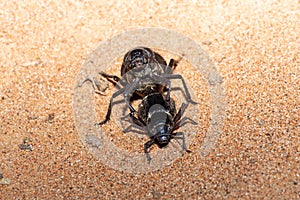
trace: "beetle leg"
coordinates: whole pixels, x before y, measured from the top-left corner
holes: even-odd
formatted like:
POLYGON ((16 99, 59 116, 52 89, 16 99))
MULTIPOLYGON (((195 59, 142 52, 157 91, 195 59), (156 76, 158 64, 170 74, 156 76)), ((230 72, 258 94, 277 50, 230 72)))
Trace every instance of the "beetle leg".
POLYGON ((174 64, 175 64, 175 63, 174 59, 170 59, 169 63, 166 67, 165 72, 167 74, 171 74, 176 67, 174 64))
POLYGON ((133 107, 130 102, 130 98, 131 98, 133 93, 134 93, 139 81, 139 79, 135 79, 131 84, 125 85, 128 87, 124 87, 127 89, 124 90, 124 94, 123 94, 125 102, 129 108, 132 114, 133 113, 137 111, 133 108, 133 107))
POLYGON ((195 125, 197 124, 197 122, 189 118, 185 117, 181 119, 183 113, 184 113, 187 106, 188 105, 183 103, 180 108, 180 109, 174 118, 174 120, 175 126, 174 124, 173 130, 177 130, 180 126, 182 126, 187 123, 188 123, 187 120, 191 121, 189 122, 195 125))
POLYGON ((198 103, 192 100, 191 97, 191 96, 188 89, 184 79, 183 78, 180 74, 164 74, 164 77, 168 79, 179 79, 181 80, 184 87, 184 88, 186 95, 188 103, 198 104, 198 103))
POLYGON ((166 76, 155 75, 155 74, 153 75, 154 79, 155 80, 160 82, 160 84, 167 85, 168 85, 168 91, 166 97, 166 101, 170 102, 168 101, 170 101, 171 85, 171 81, 167 78, 164 77, 166 76))
POLYGON ((174 123, 177 124, 178 120, 179 122, 182 116, 185 111, 185 109, 186 109, 188 104, 182 103, 182 104, 179 110, 174 118, 174 123))
POLYGON ((141 127, 142 127, 146 126, 144 122, 143 121, 136 117, 135 117, 133 113, 131 113, 129 114, 133 122, 137 125, 141 127))
POLYGON ((148 163, 150 164, 151 158, 149 154, 149 148, 155 143, 154 139, 152 139, 150 140, 144 144, 144 151, 146 155, 148 163))
POLYGON ((99 72, 100 76, 101 75, 114 85, 116 87, 119 89, 126 86, 127 84, 126 80, 123 79, 118 77, 119 76, 111 75, 107 74, 103 72, 99 72))
POLYGON ((185 117, 180 120, 178 120, 178 122, 174 125, 173 130, 177 130, 180 126, 184 126, 185 124, 190 123, 194 125, 195 125, 199 124, 195 121, 189 118, 185 117))
POLYGON ((179 62, 181 61, 183 57, 182 56, 177 60, 172 59, 174 58, 170 59, 169 63, 167 67, 167 69, 165 69, 165 73, 167 74, 171 74, 176 68, 177 67, 179 62))
POLYGON ((100 72, 98 73, 107 79, 113 79, 114 82, 119 82, 120 80, 120 78, 118 76, 112 75, 107 74, 103 72, 100 72))
POLYGON ((113 94, 110 100, 109 106, 107 112, 105 119, 99 123, 94 124, 96 125, 102 125, 109 121, 110 119, 111 112, 112 108, 113 99, 118 96, 124 92, 125 88, 121 88, 121 89, 113 94))
POLYGON ((177 67, 178 61, 173 60, 175 59, 170 59, 169 63, 166 70, 165 71, 166 74, 171 74, 175 69, 177 67))

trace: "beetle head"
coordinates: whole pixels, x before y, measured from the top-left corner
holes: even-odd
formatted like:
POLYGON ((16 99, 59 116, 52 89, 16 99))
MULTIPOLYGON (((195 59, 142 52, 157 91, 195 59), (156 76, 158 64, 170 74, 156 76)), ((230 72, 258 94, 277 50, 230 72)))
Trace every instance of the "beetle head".
POLYGON ((126 70, 127 71, 134 69, 142 68, 146 65, 151 62, 151 60, 153 57, 153 52, 148 48, 143 47, 139 47, 128 52, 124 57, 124 62, 126 70))
POLYGON ((163 125, 165 126, 161 127, 156 134, 156 138, 159 145, 161 146, 165 146, 170 142, 171 136, 170 138, 171 134, 170 127, 167 125, 163 125))

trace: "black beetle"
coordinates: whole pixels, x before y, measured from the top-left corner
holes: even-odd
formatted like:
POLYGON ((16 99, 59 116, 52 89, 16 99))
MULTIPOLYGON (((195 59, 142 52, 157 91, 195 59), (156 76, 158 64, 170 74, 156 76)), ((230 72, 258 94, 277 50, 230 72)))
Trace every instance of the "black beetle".
POLYGON ((180 74, 171 74, 176 67, 178 61, 171 59, 168 65, 162 56, 157 53, 146 47, 138 47, 126 53, 124 57, 123 62, 121 69, 121 73, 122 79, 117 76, 104 73, 105 72, 100 72, 100 74, 109 80, 114 82, 116 85, 117 81, 121 85, 119 90, 112 95, 107 112, 105 119, 97 125, 102 125, 110 120, 111 111, 112 107, 113 99, 121 94, 123 94, 125 102, 129 108, 131 113, 137 112, 131 104, 131 97, 135 94, 142 98, 152 93, 162 93, 167 89, 166 101, 170 101, 171 79, 181 79, 186 95, 188 103, 197 103, 191 100, 191 96, 189 92, 185 82, 183 78, 180 74))
POLYGON ((144 97, 138 108, 137 117, 132 113, 129 114, 131 118, 133 123, 126 129, 123 131, 127 132, 131 126, 135 127, 141 130, 150 137, 150 140, 144 144, 144 151, 146 155, 148 162, 150 162, 151 158, 149 154, 149 149, 152 145, 156 143, 160 148, 164 147, 168 145, 171 139, 175 138, 179 138, 183 140, 182 146, 184 151, 190 152, 190 150, 187 150, 185 141, 184 132, 175 132, 187 119, 191 120, 195 125, 197 123, 188 118, 181 118, 187 107, 187 104, 183 103, 182 104, 178 112, 176 114, 176 108, 174 100, 170 98, 170 100, 166 102, 166 97, 164 98, 162 94, 158 93, 152 93, 144 97))

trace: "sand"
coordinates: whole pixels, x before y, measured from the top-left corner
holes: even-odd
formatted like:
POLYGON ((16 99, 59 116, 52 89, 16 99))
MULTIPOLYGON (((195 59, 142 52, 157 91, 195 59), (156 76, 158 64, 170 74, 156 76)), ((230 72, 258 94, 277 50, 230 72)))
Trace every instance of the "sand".
MULTIPOLYGON (((239 3, 231 1, 215 2, 192 1, 188 2, 130 2, 112 1, 108 3, 93 1, 16 2, 0 2, 0 44, 0 101, 0 199, 176 199, 234 199, 300 199, 300 193, 300 114, 300 77, 299 1, 270 2, 265 3, 250 1, 239 3), (208 56, 216 71, 212 74, 207 74, 203 71, 192 73, 193 68, 188 60, 183 59, 176 72, 182 74, 187 81, 194 96, 199 102, 198 108, 197 126, 188 125, 196 133, 188 144, 193 153, 186 153, 169 163, 163 164, 158 169, 150 168, 141 173, 115 167, 110 163, 104 163, 103 157, 113 157, 115 153, 97 155, 83 138, 81 130, 78 125, 76 109, 76 93, 82 90, 95 104, 94 113, 97 121, 103 118, 113 87, 109 83, 104 96, 94 93, 90 84, 86 83, 81 89, 75 88, 78 83, 78 73, 84 68, 87 58, 105 41, 121 33, 143 27, 157 27, 174 31, 197 42, 208 56), (209 137, 209 129, 216 126, 220 127, 217 137, 209 137), (207 140, 215 140, 208 152, 203 153, 204 145, 207 140), (217 85, 223 95, 217 96, 214 101, 212 90, 217 85)), ((144 144, 148 139, 132 134, 124 134, 113 120, 103 127, 107 140, 125 152, 142 153, 144 144)), ((119 73, 122 55, 112 54, 106 57, 111 64, 106 68, 111 72, 119 73)), ((181 55, 172 54, 167 47, 162 54, 167 60, 181 55)), ((151 150, 154 155, 165 150, 155 147, 151 150)), ((91 130, 99 131, 98 127, 92 127, 91 130)), ((141 170, 146 165, 137 165, 141 170)), ((95 147, 99 143, 91 143, 95 147)))

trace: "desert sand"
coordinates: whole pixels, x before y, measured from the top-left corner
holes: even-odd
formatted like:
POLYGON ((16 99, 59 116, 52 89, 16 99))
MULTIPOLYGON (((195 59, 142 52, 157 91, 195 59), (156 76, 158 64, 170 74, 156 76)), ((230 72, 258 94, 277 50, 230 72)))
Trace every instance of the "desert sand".
MULTIPOLYGON (((131 2, 113 1, 105 3, 98 1, 71 1, 25 2, 9 1, 0 3, 0 71, 0 151, 0 199, 259 199, 300 199, 300 57, 300 10, 298 1, 245 1, 241 3, 233 1, 175 1, 131 2), (210 120, 213 106, 207 84, 199 73, 191 75, 188 59, 183 61, 181 69, 179 64, 177 73, 181 73, 189 82, 199 104, 198 130, 194 140, 190 142, 189 147, 192 153, 182 155, 173 162, 158 169, 140 173, 118 170, 104 163, 83 141, 75 119, 74 102, 78 74, 88 57, 105 41, 123 32, 146 27, 151 28, 157 27, 174 31, 190 38, 201 46, 211 60, 221 78, 218 83, 224 90, 223 103, 222 122, 210 120), (202 146, 210 126, 218 124, 222 127, 213 147, 203 157, 196 152, 202 146), (202 81, 193 81, 193 77, 202 81)), ((133 134, 124 135, 113 121, 104 127, 111 142, 127 151, 143 152, 143 145, 148 139, 137 137, 133 134)), ((97 119, 103 118, 113 86, 109 85, 106 96, 94 94, 92 90, 88 90, 95 100, 97 119)), ((119 73, 122 55, 112 55, 117 60, 107 69, 116 74, 119 73)), ((168 59, 175 55, 167 49, 163 49, 168 59)), ((153 153, 158 152, 157 148, 153 148, 153 153)))

